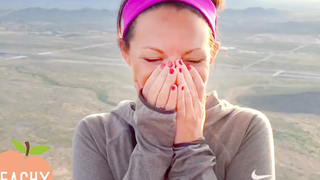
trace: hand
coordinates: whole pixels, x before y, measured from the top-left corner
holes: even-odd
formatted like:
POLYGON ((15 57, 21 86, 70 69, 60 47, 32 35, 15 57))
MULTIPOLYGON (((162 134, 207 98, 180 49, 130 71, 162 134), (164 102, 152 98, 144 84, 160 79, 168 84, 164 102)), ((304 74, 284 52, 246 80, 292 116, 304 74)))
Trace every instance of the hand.
POLYGON ((177 115, 176 120, 176 133, 174 143, 185 143, 193 141, 203 137, 203 132, 206 112, 205 109, 205 86, 203 81, 201 77, 197 71, 194 67, 190 65, 186 66, 181 59, 180 61, 176 61, 177 69, 178 73, 177 77, 178 85, 177 115))
POLYGON ((175 84, 177 76, 177 72, 175 68, 174 67, 174 63, 170 61, 166 64, 162 64, 157 67, 150 76, 146 82, 143 88, 142 93, 143 95, 146 99, 148 103, 152 105, 165 110, 173 110, 176 108, 177 100, 177 87, 175 84))

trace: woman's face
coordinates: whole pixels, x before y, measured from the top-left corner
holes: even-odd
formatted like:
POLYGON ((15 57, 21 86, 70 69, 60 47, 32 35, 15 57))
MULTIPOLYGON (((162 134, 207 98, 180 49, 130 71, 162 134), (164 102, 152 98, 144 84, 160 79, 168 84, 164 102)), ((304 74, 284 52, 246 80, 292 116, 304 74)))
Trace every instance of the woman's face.
POLYGON ((134 30, 133 37, 130 42, 130 48, 127 52, 120 43, 120 47, 123 57, 132 68, 134 81, 139 83, 142 88, 155 68, 162 63, 174 62, 177 60, 182 59, 185 63, 193 66, 199 73, 205 83, 207 82, 209 75, 209 68, 213 61, 213 59, 210 54, 210 46, 209 44, 210 30, 205 20, 200 17, 196 14, 187 9, 179 10, 173 7, 163 7, 148 11, 142 14, 137 18, 134 30))

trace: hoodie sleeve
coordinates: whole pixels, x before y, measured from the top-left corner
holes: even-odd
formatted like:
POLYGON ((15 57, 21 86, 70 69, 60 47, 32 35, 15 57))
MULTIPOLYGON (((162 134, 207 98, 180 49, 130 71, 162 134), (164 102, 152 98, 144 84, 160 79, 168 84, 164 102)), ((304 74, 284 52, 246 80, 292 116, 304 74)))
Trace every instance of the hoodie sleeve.
POLYGON ((214 172, 214 169, 216 165, 216 158, 213 152, 207 144, 197 144, 195 145, 191 145, 183 147, 174 147, 174 157, 172 161, 172 167, 169 174, 169 180, 180 180, 182 179, 187 180, 218 180, 214 172))
POLYGON ((136 137, 137 144, 132 153, 130 159, 128 170, 125 175, 124 179, 129 180, 135 179, 144 180, 161 180, 165 179, 167 171, 170 166, 173 155, 172 145, 174 140, 175 132, 175 117, 176 115, 175 111, 163 111, 155 109, 148 104, 144 99, 140 93, 139 101, 136 104, 136 108, 134 116, 134 126, 136 137))
MULTIPOLYGON (((274 148, 272 130, 269 120, 262 114, 257 114, 252 120, 247 129, 240 148, 239 149, 237 154, 228 166, 225 180, 233 180, 252 179, 256 180, 260 179, 271 180, 275 180, 274 153, 274 148)), ((174 148, 174 156, 171 169, 168 177, 173 180, 184 179, 189 180, 193 179, 202 180, 216 180, 217 178, 214 172, 215 165, 215 156, 207 144, 201 144, 197 145, 193 145, 185 147, 174 148)))
POLYGON ((112 173, 107 160, 97 143, 98 140, 100 147, 105 147, 106 145, 103 140, 95 139, 92 134, 92 133, 88 127, 88 122, 84 118, 78 125, 75 131, 73 141, 73 156, 72 165, 73 169, 72 178, 74 180, 99 180, 103 179, 106 180, 114 180, 112 173))
POLYGON ((261 113, 255 116, 252 120, 248 127, 245 135, 241 145, 236 156, 232 160, 230 164, 228 165, 226 175, 226 180, 252 179, 256 180, 260 179, 269 180, 275 180, 275 172, 274 149, 273 136, 271 126, 269 120, 261 113))
MULTIPOLYGON (((141 96, 136 104, 136 107, 134 115, 134 122, 133 126, 135 130, 135 134, 137 143, 130 157, 129 165, 124 175, 123 180, 161 180, 165 179, 167 171, 170 166, 173 155, 172 147, 175 134, 175 111, 164 111, 157 109, 153 109, 141 96)), ((73 180, 99 180, 103 179, 108 180, 113 180, 117 179, 114 177, 105 153, 106 141, 100 136, 94 136, 93 134, 96 129, 89 126, 93 124, 100 125, 96 123, 88 123, 86 119, 83 119, 78 125, 75 131, 73 142, 73 180)))

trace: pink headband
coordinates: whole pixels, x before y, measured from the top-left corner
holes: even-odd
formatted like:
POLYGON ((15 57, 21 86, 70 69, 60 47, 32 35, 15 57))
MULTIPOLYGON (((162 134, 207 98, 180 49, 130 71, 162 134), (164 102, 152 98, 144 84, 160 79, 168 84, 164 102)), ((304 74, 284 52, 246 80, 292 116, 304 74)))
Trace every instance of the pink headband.
MULTIPOLYGON (((145 10, 154 5, 161 2, 169 1, 171 0, 128 0, 123 10, 123 14, 122 16, 124 28, 122 34, 123 38, 125 34, 132 21, 140 14, 145 10)), ((211 0, 174 0, 177 1, 183 2, 190 5, 199 11, 205 17, 211 28, 213 33, 213 37, 215 38, 216 32, 215 34, 216 18, 217 14, 216 12, 216 8, 214 4, 211 0)))

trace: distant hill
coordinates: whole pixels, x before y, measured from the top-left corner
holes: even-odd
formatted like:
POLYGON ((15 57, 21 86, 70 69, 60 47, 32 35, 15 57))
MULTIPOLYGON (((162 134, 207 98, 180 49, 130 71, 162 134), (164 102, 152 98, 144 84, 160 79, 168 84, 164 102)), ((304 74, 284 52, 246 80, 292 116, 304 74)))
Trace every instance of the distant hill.
POLYGON ((104 9, 105 10, 99 10, 88 8, 77 10, 63 10, 55 8, 54 9, 32 8, 27 8, 21 10, 13 11, 0 18, 0 21, 5 22, 20 22, 18 23, 29 22, 38 21, 58 23, 79 23, 92 22, 109 21, 115 19, 115 12, 104 9))
POLYGON ((4 9, 0 9, 0 13, 4 13, 9 11, 11 10, 4 9))
POLYGON ((4 9, 0 9, 0 16, 5 14, 11 11, 11 10, 4 9))
POLYGON ((219 16, 223 19, 230 20, 234 19, 238 20, 245 19, 246 21, 255 20, 261 20, 261 18, 265 19, 269 19, 271 21, 276 19, 274 18, 280 18, 282 19, 288 17, 290 14, 290 12, 281 10, 273 9, 267 9, 260 7, 250 7, 252 8, 240 9, 227 9, 221 12, 219 16))
MULTIPOLYGON (((120 4, 121 0, 89 0, 91 1, 85 0, 0 0, 0 9, 4 7, 8 9, 20 9, 32 7, 50 8, 71 9, 91 8, 104 9, 118 9, 120 4)), ((320 2, 316 0, 304 0, 304 4, 298 1, 287 1, 281 0, 283 1, 275 0, 248 0, 244 1, 238 0, 226 0, 226 7, 229 8, 243 9, 244 8, 259 6, 259 7, 276 8, 295 10, 298 10, 302 8, 306 10, 310 11, 311 9, 316 11, 319 8, 320 2)))
MULTIPOLYGON (((241 34, 248 35, 259 33, 275 33, 298 34, 306 34, 319 35, 320 29, 320 19, 305 20, 301 18, 298 21, 295 14, 294 16, 291 12, 274 9, 266 9, 259 7, 249 8, 241 10, 233 9, 226 9, 220 13, 218 22, 220 31, 227 35, 241 34)), ((102 10, 87 8, 76 10, 64 10, 55 8, 51 9, 37 8, 28 8, 9 12, 4 10, 0 11, 0 22, 14 22, 18 23, 41 22, 46 22, 60 24, 84 24, 101 23, 108 24, 108 28, 115 28, 117 12, 116 10, 110 10, 104 9, 102 10)))
MULTIPOLYGON (((69 10, 54 8, 50 9, 38 8, 27 8, 24 9, 13 11, 0 18, 0 21, 24 22, 35 21, 61 22, 73 22, 77 22, 96 21, 103 20, 103 21, 116 18, 117 14, 117 10, 111 10, 103 9, 101 10, 97 9, 87 8, 76 10, 69 10)), ((221 19, 226 20, 243 20, 247 21, 252 20, 261 20, 261 18, 271 20, 275 18, 283 18, 289 13, 287 12, 274 9, 252 8, 248 8, 243 10, 227 9, 225 10, 219 15, 221 19)), ((7 10, 0 10, 0 13, 9 11, 7 10)))
POLYGON ((94 8, 99 9, 117 9, 119 5, 121 0, 89 0, 91 1, 85 0, 0 0, 0 8, 5 7, 8 9, 21 9, 33 7, 48 8, 70 9, 94 8))

